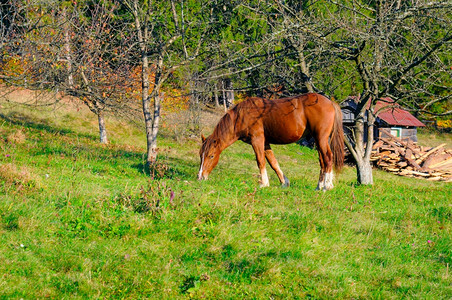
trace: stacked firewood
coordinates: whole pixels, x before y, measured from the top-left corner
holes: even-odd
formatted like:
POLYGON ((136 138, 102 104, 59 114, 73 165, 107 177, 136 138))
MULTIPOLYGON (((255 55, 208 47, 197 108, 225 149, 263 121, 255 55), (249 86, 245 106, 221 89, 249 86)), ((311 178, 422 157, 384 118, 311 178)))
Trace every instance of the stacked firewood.
POLYGON ((452 150, 447 150, 443 147, 447 144, 440 145, 436 147, 422 147, 410 141, 403 141, 399 138, 392 136, 388 133, 386 138, 381 138, 374 144, 371 157, 371 161, 378 167, 382 169, 402 176, 424 178, 433 181, 441 181, 452 182, 452 150))

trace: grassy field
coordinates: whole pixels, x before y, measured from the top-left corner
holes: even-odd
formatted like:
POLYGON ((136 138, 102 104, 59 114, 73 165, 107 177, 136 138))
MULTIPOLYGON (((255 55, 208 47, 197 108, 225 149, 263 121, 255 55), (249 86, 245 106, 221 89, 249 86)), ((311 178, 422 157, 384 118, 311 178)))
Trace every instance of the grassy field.
POLYGON ((0 298, 42 298, 71 299, 103 298, 152 299, 298 299, 303 298, 326 299, 362 298, 377 299, 450 299, 452 295, 452 185, 396 176, 374 170, 374 186, 357 186, 354 168, 348 167, 337 177, 335 189, 326 193, 315 191, 319 168, 315 151, 295 145, 275 146, 274 150, 282 168, 291 181, 291 188, 281 189, 275 174, 269 171, 271 188, 258 189, 257 169, 251 147, 238 142, 223 153, 219 164, 206 182, 196 181, 199 141, 187 139, 175 143, 170 130, 161 129, 159 164, 149 172, 143 170, 145 139, 141 130, 123 121, 108 120, 111 145, 98 145, 95 117, 84 111, 63 110, 57 111, 10 107, 3 103, 0 115, 0 298))

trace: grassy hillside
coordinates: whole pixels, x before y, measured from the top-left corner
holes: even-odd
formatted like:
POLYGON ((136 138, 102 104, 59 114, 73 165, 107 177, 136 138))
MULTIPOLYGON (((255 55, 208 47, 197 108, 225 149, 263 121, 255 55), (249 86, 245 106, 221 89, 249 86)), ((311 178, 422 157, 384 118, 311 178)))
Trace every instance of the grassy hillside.
POLYGON ((280 189, 276 175, 270 172, 270 188, 258 189, 257 169, 251 147, 238 142, 223 153, 219 164, 206 182, 196 181, 199 144, 197 140, 174 141, 170 130, 162 129, 159 163, 149 174, 143 168, 145 145, 143 131, 123 121, 108 120, 111 145, 98 145, 96 118, 84 110, 58 110, 10 107, 2 102, 0 118, 0 298, 130 298, 175 299, 198 298, 219 299, 354 298, 408 298, 450 299, 452 292, 452 189, 452 185, 399 177, 375 170, 375 186, 356 186, 355 170, 347 168, 337 177, 335 189, 326 193, 314 191, 319 170, 316 151, 294 145, 273 147, 281 166, 291 181, 291 188, 280 189))

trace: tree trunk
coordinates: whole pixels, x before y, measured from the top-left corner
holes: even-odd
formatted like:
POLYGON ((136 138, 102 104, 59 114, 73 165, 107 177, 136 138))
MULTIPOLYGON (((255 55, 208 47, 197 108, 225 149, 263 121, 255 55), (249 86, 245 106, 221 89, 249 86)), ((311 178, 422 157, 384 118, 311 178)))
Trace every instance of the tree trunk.
POLYGON ((152 118, 149 91, 149 77, 148 73, 149 69, 148 58, 145 54, 142 57, 142 105, 145 124, 146 137, 147 141, 147 164, 149 165, 155 162, 156 156, 156 138, 153 134, 153 118, 152 118))
MULTIPOLYGON (((91 99, 84 101, 84 102, 92 112, 96 114, 98 117, 98 121, 100 138, 100 142, 104 144, 107 144, 108 142, 104 116, 103 111, 103 105, 96 101, 96 100, 91 99)), ((84 72, 85 71, 81 71, 81 75, 86 87, 87 91, 92 95, 92 90, 90 86, 89 85, 89 81, 84 72)))
MULTIPOLYGON (((148 32, 146 28, 142 28, 138 6, 138 0, 134 0, 132 11, 134 16, 136 29, 141 55, 141 63, 142 71, 141 69, 142 85, 142 106, 144 118, 147 143, 147 154, 146 163, 148 167, 156 161, 157 153, 157 136, 160 111, 160 104, 158 90, 155 90, 158 82, 155 82, 154 90, 152 91, 152 95, 150 95, 150 89, 149 72, 150 74, 149 59, 147 51, 148 32), (154 98, 154 113, 151 112, 151 98, 154 98), (155 119, 156 115, 158 119, 155 119)), ((146 25, 147 20, 143 21, 146 25)))
POLYGON ((358 183, 364 185, 372 185, 373 183, 372 165, 371 165, 370 161, 363 159, 361 160, 357 160, 356 162, 357 176, 358 183))
POLYGON ((225 88, 224 80, 222 80, 222 91, 223 99, 224 111, 227 112, 227 102, 225 88))
POLYGON ((228 108, 232 106, 234 103, 234 92, 233 88, 232 81, 230 78, 226 78, 224 82, 225 95, 226 99, 225 100, 228 108))
POLYGON ((107 133, 106 129, 104 116, 102 111, 99 111, 97 114, 98 118, 99 128, 100 138, 100 142, 103 144, 108 144, 107 133))
POLYGON ((64 27, 64 45, 66 60, 66 66, 68 74, 67 82, 69 89, 73 89, 74 84, 73 73, 72 63, 71 50, 70 29, 70 22, 68 17, 67 16, 67 9, 63 9, 64 27))
MULTIPOLYGON (((148 144, 147 149, 147 161, 148 165, 155 163, 157 156, 158 151, 157 146, 157 138, 159 129, 160 113, 161 107, 161 103, 163 99, 163 93, 158 93, 154 98, 154 110, 153 117, 150 134, 148 134, 147 140, 148 144)), ((145 126, 148 128, 148 125, 145 126)))
POLYGON ((220 106, 218 96, 218 92, 216 84, 214 86, 214 93, 215 105, 218 109, 220 106))
POLYGON ((301 45, 300 48, 298 51, 300 63, 300 67, 302 72, 306 77, 304 84, 307 89, 310 93, 314 92, 314 89, 311 82, 309 68, 307 64, 306 65, 306 60, 303 52, 303 48, 301 45))
POLYGON ((370 160, 371 153, 373 142, 373 124, 375 119, 369 110, 369 112, 367 119, 368 120, 366 134, 367 132, 367 141, 365 141, 365 130, 364 113, 361 114, 356 118, 354 127, 353 128, 353 137, 348 137, 344 140, 347 147, 351 153, 354 158, 356 166, 357 174, 357 180, 359 184, 366 185, 373 185, 373 179, 372 166, 370 160))

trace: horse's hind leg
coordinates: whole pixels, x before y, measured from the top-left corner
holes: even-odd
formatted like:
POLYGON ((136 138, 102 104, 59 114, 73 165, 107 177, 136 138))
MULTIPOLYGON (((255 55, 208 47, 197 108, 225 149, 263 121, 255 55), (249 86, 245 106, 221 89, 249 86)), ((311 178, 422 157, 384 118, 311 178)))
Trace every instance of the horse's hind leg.
POLYGON ((265 156, 267 160, 272 168, 276 173, 283 187, 288 187, 290 184, 289 180, 283 173, 278 163, 270 146, 271 145, 265 145, 265 156))
POLYGON ((318 185, 316 190, 330 190, 334 187, 333 184, 333 174, 332 170, 333 160, 333 155, 328 143, 328 135, 324 135, 320 138, 316 139, 316 145, 318 149, 320 165, 321 167, 318 185))

